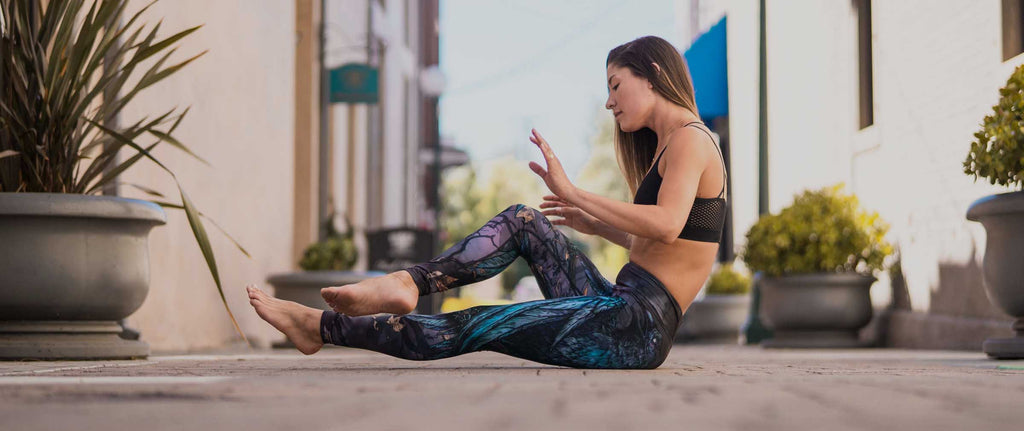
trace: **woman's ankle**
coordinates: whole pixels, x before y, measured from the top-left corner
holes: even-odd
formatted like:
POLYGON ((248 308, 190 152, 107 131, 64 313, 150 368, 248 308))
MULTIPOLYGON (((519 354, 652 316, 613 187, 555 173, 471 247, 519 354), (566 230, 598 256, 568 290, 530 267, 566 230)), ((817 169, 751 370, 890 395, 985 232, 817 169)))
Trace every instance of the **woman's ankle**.
POLYGON ((411 286, 417 296, 424 296, 430 294, 429 288, 429 284, 427 280, 427 271, 423 268, 419 266, 413 266, 389 274, 403 281, 403 286, 409 287, 409 283, 411 282, 411 286))

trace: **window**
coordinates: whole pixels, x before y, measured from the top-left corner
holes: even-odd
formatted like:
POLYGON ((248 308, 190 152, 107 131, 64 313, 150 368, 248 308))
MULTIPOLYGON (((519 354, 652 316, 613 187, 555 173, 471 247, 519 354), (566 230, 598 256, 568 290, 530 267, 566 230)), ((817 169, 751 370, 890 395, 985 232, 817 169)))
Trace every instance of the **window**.
POLYGON ((855 0, 858 19, 858 33, 859 93, 859 105, 860 129, 873 125, 873 83, 872 60, 872 37, 871 14, 871 0, 855 0))
POLYGON ((1024 52, 1024 23, 1024 0, 1002 0, 1002 53, 1004 61, 1024 52))

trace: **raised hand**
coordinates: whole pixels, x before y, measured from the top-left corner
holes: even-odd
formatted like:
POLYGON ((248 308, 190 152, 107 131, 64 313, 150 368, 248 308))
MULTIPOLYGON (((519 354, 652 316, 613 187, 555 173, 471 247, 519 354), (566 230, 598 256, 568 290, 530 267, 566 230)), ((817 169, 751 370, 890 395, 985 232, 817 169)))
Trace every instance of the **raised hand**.
POLYGON ((596 234, 596 232, 599 220, 577 207, 554 195, 546 195, 544 198, 545 202, 541 203, 542 213, 546 216, 557 216, 563 218, 550 220, 552 224, 567 226, 581 233, 591 235, 596 234))
POLYGON ((546 141, 535 129, 531 129, 532 135, 529 139, 540 148, 545 158, 547 169, 532 161, 529 163, 529 167, 542 178, 550 191, 567 203, 572 201, 576 192, 576 188, 570 181, 564 171, 559 161, 546 141))

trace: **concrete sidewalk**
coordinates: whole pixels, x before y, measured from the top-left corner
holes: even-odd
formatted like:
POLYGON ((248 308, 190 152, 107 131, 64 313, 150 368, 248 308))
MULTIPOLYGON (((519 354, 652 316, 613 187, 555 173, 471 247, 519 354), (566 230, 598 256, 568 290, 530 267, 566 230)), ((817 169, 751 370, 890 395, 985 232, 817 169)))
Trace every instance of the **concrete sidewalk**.
POLYGON ((309 357, 290 351, 259 351, 245 354, 154 356, 144 361, 64 362, 0 362, 0 430, 190 430, 194 429, 295 430, 361 429, 378 431, 407 429, 482 430, 527 429, 647 430, 652 429, 824 430, 1009 430, 1024 427, 1024 361, 992 361, 982 353, 878 349, 846 350, 769 350, 758 347, 676 345, 666 363, 656 370, 633 371, 568 369, 546 366, 493 353, 476 353, 441 361, 413 362, 346 348, 329 348, 309 357))

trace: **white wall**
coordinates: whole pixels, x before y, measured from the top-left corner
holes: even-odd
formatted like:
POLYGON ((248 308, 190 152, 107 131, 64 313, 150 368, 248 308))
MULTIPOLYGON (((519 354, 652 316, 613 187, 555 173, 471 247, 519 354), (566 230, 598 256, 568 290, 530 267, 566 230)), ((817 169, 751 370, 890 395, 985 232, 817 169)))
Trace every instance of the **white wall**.
MULTIPOLYGON (((162 18, 161 38, 202 23, 204 27, 183 40, 175 58, 179 61, 206 49, 210 51, 169 79, 145 90, 123 113, 122 125, 146 115, 155 116, 175 106, 192 108, 174 135, 213 166, 208 167, 165 144, 154 152, 158 159, 173 170, 197 207, 225 229, 251 252, 252 260, 244 256, 210 223, 206 224, 219 267, 226 296, 242 328, 258 345, 278 336, 251 309, 243 286, 254 281, 264 287, 267 274, 291 269, 293 182, 295 15, 294 2, 262 2, 258 8, 247 0, 177 0, 157 2, 143 16, 142 21, 155 25, 162 18)), ((182 211, 168 210, 168 225, 155 228, 150 236, 151 281, 149 294, 141 309, 128 318, 129 325, 138 329, 154 351, 180 351, 217 347, 238 340, 182 211)), ((122 181, 146 185, 162 191, 171 201, 180 202, 176 187, 168 175, 150 162, 141 162, 123 176, 122 181)), ((121 188, 124 196, 140 197, 145 195, 128 188, 121 188)), ((131 13, 149 1, 131 2, 131 13)))
MULTIPOLYGON (((877 211, 892 225, 889 237, 902 251, 902 264, 914 310, 928 310, 933 293, 940 287, 939 266, 967 266, 983 259, 985 242, 983 227, 964 218, 969 203, 987 194, 1009 191, 963 175, 961 165, 979 123, 997 101, 998 91, 1022 57, 1001 61, 1000 2, 960 0, 938 4, 923 0, 873 1, 874 126, 859 130, 859 115, 856 11, 850 1, 776 0, 767 2, 768 93, 770 208, 773 213, 792 202, 793 195, 803 190, 846 181, 848 192, 856 193, 866 209, 877 211)), ((737 248, 742 246, 743 236, 757 216, 757 57, 758 8, 756 1, 705 1, 725 9, 729 16, 728 40, 734 222, 737 248)), ((889 302, 890 290, 885 273, 872 290, 873 300, 879 307, 889 302)), ((982 289, 973 286, 953 286, 959 289, 982 289)))
MULTIPOLYGON (((854 148, 876 147, 850 159, 852 184, 866 205, 879 209, 883 217, 893 225, 893 237, 902 247, 904 268, 914 309, 927 310, 931 294, 939 285, 939 265, 967 265, 972 258, 980 263, 984 253, 985 237, 982 225, 965 220, 966 209, 973 201, 985 195, 1007 190, 990 186, 983 180, 976 183, 962 172, 962 163, 982 119, 997 101, 998 91, 1014 68, 1022 62, 1019 56, 1004 63, 1001 56, 1001 16, 999 1, 957 1, 944 7, 937 7, 933 1, 877 2, 874 6, 876 131, 864 133, 860 142, 854 142, 854 148)), ((980 285, 963 288, 982 289, 980 285)))

